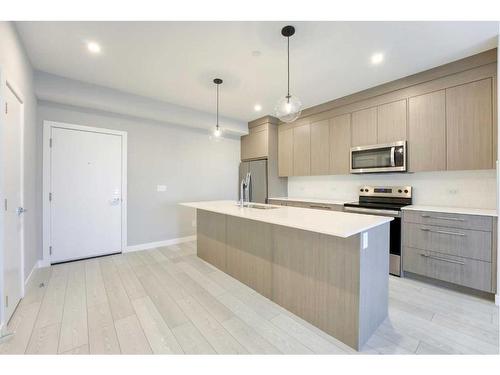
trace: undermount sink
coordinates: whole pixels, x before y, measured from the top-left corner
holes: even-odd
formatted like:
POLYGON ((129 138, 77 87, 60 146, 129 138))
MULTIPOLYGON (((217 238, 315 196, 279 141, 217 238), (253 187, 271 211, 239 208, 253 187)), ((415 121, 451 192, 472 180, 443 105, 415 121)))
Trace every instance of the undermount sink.
POLYGON ((281 207, 272 206, 257 204, 253 204, 249 203, 251 204, 245 204, 244 207, 245 208, 265 209, 276 209, 281 207))

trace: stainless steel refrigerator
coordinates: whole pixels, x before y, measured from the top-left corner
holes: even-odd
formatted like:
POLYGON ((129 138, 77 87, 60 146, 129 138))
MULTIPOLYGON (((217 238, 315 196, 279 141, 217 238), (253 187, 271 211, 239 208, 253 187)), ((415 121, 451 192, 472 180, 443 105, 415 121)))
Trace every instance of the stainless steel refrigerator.
POLYGON ((251 173, 249 190, 249 202, 262 203, 267 203, 268 193, 267 164, 267 160, 257 160, 255 161, 245 161, 240 163, 239 170, 238 193, 238 199, 240 199, 240 186, 242 179, 244 179, 247 173, 251 173))

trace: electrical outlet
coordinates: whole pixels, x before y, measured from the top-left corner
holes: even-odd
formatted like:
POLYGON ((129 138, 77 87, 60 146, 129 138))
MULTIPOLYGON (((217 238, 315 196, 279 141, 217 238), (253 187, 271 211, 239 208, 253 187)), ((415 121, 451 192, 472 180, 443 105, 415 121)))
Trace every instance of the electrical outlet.
POLYGON ((368 232, 363 232, 362 235, 362 249, 367 249, 368 247, 368 232))
POLYGON ((157 192, 165 192, 167 188, 166 185, 157 185, 157 192))
POLYGON ((458 193, 458 189, 452 188, 453 189, 448 189, 448 193, 452 195, 456 195, 458 193))

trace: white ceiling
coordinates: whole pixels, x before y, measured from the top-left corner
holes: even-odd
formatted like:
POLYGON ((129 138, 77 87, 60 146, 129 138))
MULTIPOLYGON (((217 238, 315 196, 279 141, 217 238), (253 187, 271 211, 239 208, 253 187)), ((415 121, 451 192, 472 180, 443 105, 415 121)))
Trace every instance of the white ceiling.
MULTIPOLYGON (((128 92, 210 112, 215 112, 215 89, 212 80, 218 76, 224 80, 221 90, 221 115, 247 121, 272 112, 275 102, 286 93, 286 41, 279 32, 287 22, 16 22, 16 26, 35 69, 128 92), (86 41, 96 41, 102 46, 102 54, 92 56, 86 49, 86 41), (253 108, 257 102, 264 108, 259 114, 253 108), (260 51, 260 56, 253 56, 253 51, 260 51)), ((497 22, 291 22, 296 28, 296 35, 291 38, 291 91, 301 99, 305 108, 495 47, 498 28, 497 22), (373 66, 369 57, 375 52, 384 52, 385 60, 381 65, 373 66)))

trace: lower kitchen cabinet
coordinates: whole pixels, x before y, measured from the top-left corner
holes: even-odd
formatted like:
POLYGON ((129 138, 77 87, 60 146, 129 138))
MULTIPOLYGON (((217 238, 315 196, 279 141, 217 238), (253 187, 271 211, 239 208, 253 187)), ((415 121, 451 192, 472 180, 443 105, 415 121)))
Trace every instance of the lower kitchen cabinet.
POLYGON ((407 247, 405 250, 403 259, 405 271, 448 282, 475 289, 488 292, 493 292, 492 287, 492 279, 491 274, 492 270, 491 263, 462 257, 446 255, 438 252, 428 251, 407 247))
POLYGON ((485 216, 415 211, 405 211, 403 215, 403 271, 412 273, 491 293, 496 292, 496 271, 497 267, 496 256, 496 218, 485 216))
POLYGON ((339 204, 327 203, 317 202, 299 201, 287 200, 273 199, 269 199, 268 204, 287 206, 306 208, 325 210, 336 211, 343 211, 343 205, 339 204))

